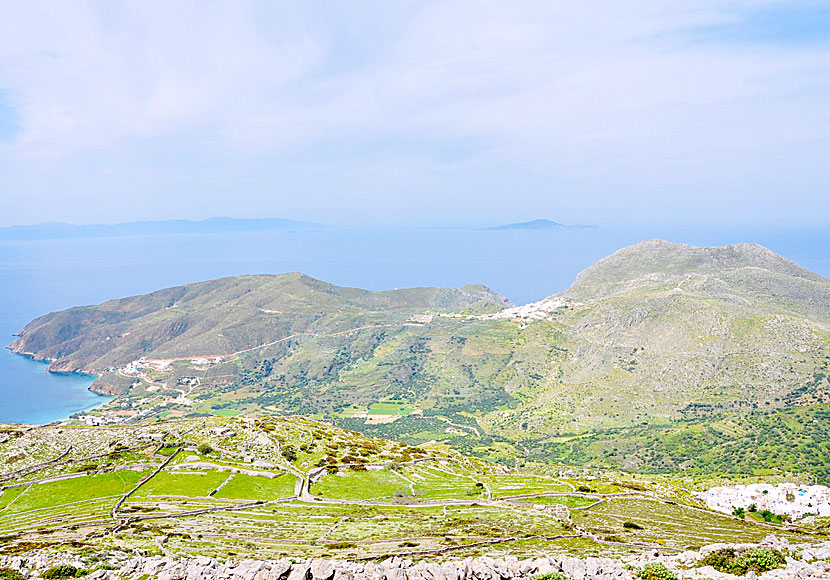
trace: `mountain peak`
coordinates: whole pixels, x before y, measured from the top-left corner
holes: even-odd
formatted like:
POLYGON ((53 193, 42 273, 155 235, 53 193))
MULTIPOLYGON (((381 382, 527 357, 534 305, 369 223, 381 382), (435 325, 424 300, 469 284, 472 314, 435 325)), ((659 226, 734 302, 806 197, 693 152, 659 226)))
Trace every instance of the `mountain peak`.
POLYGON ((657 239, 651 239, 623 248, 600 260, 579 274, 571 287, 566 290, 563 295, 584 299, 600 295, 606 296, 626 291, 633 288, 663 284, 691 276, 725 276, 735 278, 736 272, 753 270, 768 277, 790 277, 812 282, 827 283, 826 279, 800 266, 767 248, 758 244, 746 243, 709 247, 700 247, 657 239))

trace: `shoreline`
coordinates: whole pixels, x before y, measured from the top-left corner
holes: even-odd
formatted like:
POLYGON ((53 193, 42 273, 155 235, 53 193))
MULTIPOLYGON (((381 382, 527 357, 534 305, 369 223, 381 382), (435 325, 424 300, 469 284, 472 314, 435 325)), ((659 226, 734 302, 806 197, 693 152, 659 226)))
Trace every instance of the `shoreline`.
MULTIPOLYGON (((33 387, 44 386, 44 393, 31 390, 27 394, 33 399, 50 403, 36 408, 26 408, 22 406, 18 410, 12 405, 12 411, 2 422, 21 423, 36 425, 45 425, 54 422, 68 420, 73 415, 97 408, 112 400, 113 396, 101 393, 92 388, 99 375, 75 370, 61 371, 49 370, 48 366, 54 361, 39 358, 32 353, 17 352, 6 346, 7 353, 40 365, 37 372, 18 371, 25 387, 33 387), (66 401, 78 403, 71 406, 66 405, 66 401), (38 372, 46 367, 44 375, 38 372), (72 391, 75 395, 67 397, 72 391), (44 385, 41 381, 45 381, 49 385, 44 385), (50 377, 45 380, 43 376, 50 377), (26 385, 26 380, 31 383, 26 385)), ((17 377, 13 371, 8 379, 11 386, 17 377)), ((7 376, 0 376, 0 379, 7 379, 7 376)), ((14 387, 10 387, 9 392, 13 392, 14 387)))

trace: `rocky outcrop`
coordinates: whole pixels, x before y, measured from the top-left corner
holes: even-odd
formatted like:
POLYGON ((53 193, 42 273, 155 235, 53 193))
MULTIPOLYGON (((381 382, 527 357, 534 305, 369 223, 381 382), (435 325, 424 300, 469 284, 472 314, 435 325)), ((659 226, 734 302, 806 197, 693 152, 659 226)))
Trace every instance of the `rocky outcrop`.
MULTIPOLYGON (((561 572, 572 580, 633 580, 637 569, 650 562, 660 562, 676 573, 681 580, 710 579, 738 579, 709 567, 695 567, 700 559, 708 553, 727 546, 739 550, 762 546, 783 550, 800 558, 788 557, 784 568, 769 571, 759 576, 749 572, 745 580, 803 580, 830 578, 830 543, 792 546, 771 536, 759 544, 720 544, 707 546, 699 550, 670 555, 652 551, 629 557, 625 561, 600 557, 584 558, 556 555, 520 560, 516 557, 493 558, 485 556, 453 561, 438 561, 424 560, 417 562, 396 556, 390 557, 380 563, 318 559, 296 562, 285 559, 270 561, 253 560, 223 561, 204 556, 192 558, 152 557, 137 557, 121 552, 86 556, 100 561, 101 556, 114 570, 99 569, 87 576, 87 580, 117 580, 147 577, 162 580, 497 580, 530 579, 543 574, 561 572)), ((39 578, 45 569, 58 564, 68 564, 80 568, 88 567, 86 559, 45 551, 39 551, 20 556, 0 557, 0 568, 9 568, 21 571, 26 579, 39 578)))

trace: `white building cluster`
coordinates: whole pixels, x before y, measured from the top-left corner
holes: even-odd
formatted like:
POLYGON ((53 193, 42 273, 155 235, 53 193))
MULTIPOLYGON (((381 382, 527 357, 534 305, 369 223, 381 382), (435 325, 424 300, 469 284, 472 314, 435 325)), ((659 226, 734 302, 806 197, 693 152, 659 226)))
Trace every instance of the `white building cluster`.
POLYGON ((747 509, 754 503, 758 511, 768 510, 776 515, 788 515, 795 520, 807 514, 813 514, 821 516, 830 516, 830 488, 826 486, 814 485, 809 486, 792 483, 783 483, 778 485, 758 484, 716 487, 697 495, 710 509, 731 514, 736 507, 747 509))
POLYGON ((557 297, 549 297, 540 301, 531 303, 521 306, 510 307, 495 313, 477 315, 453 313, 440 313, 439 316, 449 318, 459 318, 469 320, 494 320, 503 319, 528 321, 551 319, 556 312, 564 307, 577 306, 582 304, 569 299, 557 297))

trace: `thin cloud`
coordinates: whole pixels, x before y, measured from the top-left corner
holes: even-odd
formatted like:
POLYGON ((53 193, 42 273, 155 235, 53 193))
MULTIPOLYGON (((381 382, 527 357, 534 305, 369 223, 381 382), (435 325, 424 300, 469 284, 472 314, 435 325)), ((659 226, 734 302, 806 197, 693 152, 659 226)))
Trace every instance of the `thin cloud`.
POLYGON ((156 2, 63 4, 31 2, 10 7, 0 29, 0 85, 17 120, 16 130, 0 146, 0 197, 12 211, 4 222, 36 221, 45 206, 76 221, 261 214, 333 221, 444 220, 471 210, 484 222, 501 209, 507 196, 523 216, 532 208, 569 222, 626 219, 713 219, 687 202, 719 203, 732 212, 746 206, 746 220, 821 220, 814 208, 827 208, 828 177, 818 170, 826 157, 830 127, 830 46, 817 40, 793 43, 793 25, 771 30, 769 14, 824 14, 817 4, 710 2, 679 5, 675 2, 520 3, 468 2, 331 4, 324 10, 305 3, 168 3, 156 2), (779 197, 795 197, 782 214, 779 197))

